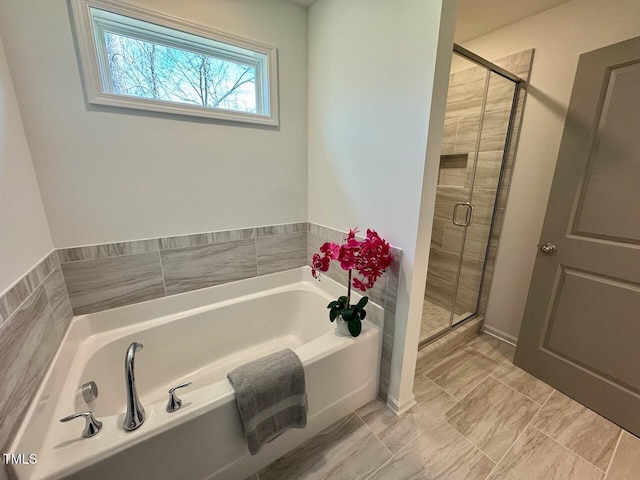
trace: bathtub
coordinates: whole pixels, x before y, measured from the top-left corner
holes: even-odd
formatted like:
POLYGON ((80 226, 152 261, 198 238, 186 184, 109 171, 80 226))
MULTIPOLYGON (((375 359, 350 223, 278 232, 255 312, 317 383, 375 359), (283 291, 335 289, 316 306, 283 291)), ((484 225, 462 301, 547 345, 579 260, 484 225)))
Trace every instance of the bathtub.
POLYGON ((10 478, 25 480, 64 478, 121 479, 219 479, 242 480, 352 411, 376 397, 381 344, 382 308, 370 303, 361 335, 356 339, 337 336, 327 314, 326 303, 344 293, 344 287, 324 276, 320 283, 311 278, 308 266, 293 270, 235 282, 98 313, 75 317, 8 452, 37 455, 37 463, 8 465, 10 478), (244 439, 233 390, 225 374, 234 367, 287 347, 295 351, 304 365, 309 406, 308 428, 290 430, 251 457, 244 439), (145 344, 135 357, 137 390, 147 415, 143 425, 131 433, 122 428, 125 405, 124 355, 133 340, 145 344), (104 424, 98 436, 82 439, 83 418, 62 424, 57 420, 72 413, 89 410, 104 424), (193 385, 178 391, 184 405, 177 412, 167 414, 168 388, 189 380, 193 385), (100 395, 87 404, 79 391, 82 383, 96 381, 100 395))

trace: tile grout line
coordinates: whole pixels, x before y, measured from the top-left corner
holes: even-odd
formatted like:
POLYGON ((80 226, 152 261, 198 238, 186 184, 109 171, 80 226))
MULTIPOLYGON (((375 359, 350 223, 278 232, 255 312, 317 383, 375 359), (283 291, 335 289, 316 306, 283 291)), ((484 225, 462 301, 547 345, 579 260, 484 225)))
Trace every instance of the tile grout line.
POLYGON ((438 420, 442 417, 437 417, 430 422, 416 436, 409 441, 401 448, 386 461, 375 470, 368 476, 367 476, 365 480, 372 478, 375 474, 388 464, 402 452, 410 446, 414 442, 431 426, 438 420))
MULTIPOLYGON (((3 322, 0 322, 0 329, 4 325, 15 315, 18 310, 22 308, 29 298, 31 298, 37 290, 41 287, 45 290, 45 295, 48 301, 48 295, 44 286, 45 281, 53 274, 56 268, 60 267, 61 272, 62 274, 62 269, 61 264, 52 269, 44 278, 25 298, 8 316, 3 322)), ((65 290, 66 288, 66 282, 65 284, 65 290)))
MULTIPOLYGON (((262 225, 221 230, 185 233, 186 234, 166 235, 155 237, 141 238, 129 240, 116 241, 112 242, 91 244, 53 248, 52 251, 83 249, 115 245, 122 245, 146 242, 153 242, 170 238, 182 238, 220 233, 221 234, 241 231, 256 230, 256 237, 258 230, 268 228, 294 226, 311 223, 307 221, 294 222, 282 223, 268 225, 262 225)), ((300 233, 307 230, 301 230, 303 231, 285 232, 282 233, 300 233)), ((268 236, 279 235, 277 234, 261 235, 262 236, 268 236)), ((49 256, 50 252, 44 257, 49 256)), ((151 252, 142 252, 144 253, 152 253, 151 252)))
POLYGON ((605 475, 605 471, 600 468, 588 460, 572 450, 568 447, 556 440, 548 434, 539 428, 534 425, 531 427, 533 428, 560 446, 567 451, 573 454, 591 466, 592 466, 605 475))
POLYGON ((525 427, 522 431, 516 438, 512 444, 509 447, 502 457, 496 464, 486 478, 487 479, 496 471, 498 467, 506 457, 520 439, 522 437, 538 414, 546 404, 551 396, 550 394, 549 397, 545 400, 544 404, 541 405, 525 427))
POLYGON ((621 442, 625 430, 621 428, 621 430, 612 455, 606 470, 605 475, 603 480, 606 480, 607 478, 617 452, 619 446, 621 442))
POLYGON ((535 403, 536 404, 541 406, 542 404, 519 391, 514 388, 501 380, 495 377, 492 371, 492 373, 488 375, 493 379, 525 398, 535 403))
POLYGON ((508 358, 505 358, 501 361, 496 360, 492 358, 486 354, 482 352, 473 346, 468 344, 464 344, 464 346, 470 348, 479 354, 489 359, 498 364, 496 367, 501 365, 505 361, 509 360, 512 363, 508 358))
POLYGON ((164 271, 162 263, 162 258, 160 250, 158 250, 158 255, 161 272, 161 276, 163 284, 164 293, 164 297, 167 297, 167 291, 165 279, 164 271))
POLYGON ((544 401, 543 405, 547 403, 547 402, 551 397, 556 390, 555 388, 552 388, 552 390, 550 394, 549 394, 545 400, 545 403, 544 401))
POLYGON ((389 458, 393 458, 394 455, 384 443, 365 421, 362 418, 355 410, 353 412, 356 416, 367 428, 389 453, 392 456, 389 458))
MULTIPOLYGON (((146 255, 161 251, 158 249, 154 249, 148 251, 128 253, 113 255, 99 256, 95 258, 86 258, 74 260, 66 260, 62 259, 59 264, 73 264, 101 260, 116 258, 129 257, 137 255, 146 255)), ((65 249, 58 249, 55 251, 63 250, 65 249)))
MULTIPOLYGON (((467 393, 458 399, 458 398, 453 395, 445 389, 439 385, 433 380, 426 376, 426 373, 421 373, 421 375, 435 384, 441 389, 455 400, 456 400, 455 404, 451 408, 447 410, 447 412, 453 408, 461 401, 467 396, 479 385, 487 378, 491 375, 492 370, 488 373, 478 381, 478 383, 473 386, 467 393)), ((444 374, 447 373, 450 369, 442 373, 444 374)))
POLYGON ((140 242, 156 242, 157 248, 147 250, 138 252, 124 253, 119 253, 111 255, 98 256, 95 258, 85 258, 61 261, 60 263, 72 263, 135 255, 141 255, 157 252, 186 249, 209 246, 242 241, 279 235, 295 234, 304 233, 306 230, 277 233, 266 235, 258 235, 257 230, 255 235, 248 238, 235 239, 221 242, 215 241, 199 244, 166 248, 162 248, 160 241, 169 238, 183 238, 202 235, 212 235, 216 233, 228 233, 247 230, 256 230, 263 228, 286 226, 301 224, 307 222, 296 222, 286 224, 268 225, 257 227, 251 227, 236 229, 186 234, 144 239, 81 246, 56 248, 52 250, 58 252, 68 250, 98 248, 106 246, 122 244, 128 244, 140 242))
MULTIPOLYGON (((465 435, 461 432, 454 426, 445 418, 446 414, 454 408, 476 389, 481 384, 492 375, 489 373, 477 384, 466 394, 459 400, 442 414, 439 418, 442 418, 442 420, 467 441, 492 462, 496 465, 499 462, 495 462, 492 457, 485 452, 465 435)), ((452 396, 454 399, 456 398, 452 396)))
MULTIPOLYGON (((491 372, 488 373, 483 377, 475 384, 471 387, 469 391, 466 393, 459 399, 450 393, 448 391, 447 393, 457 400, 456 404, 460 402, 464 399, 474 390, 482 383, 491 375, 492 370, 491 372)), ((447 411, 451 410, 455 405, 448 410, 447 411)))
POLYGON ((253 239, 255 256, 256 273, 256 277, 259 276, 259 269, 258 258, 257 241, 257 237, 253 239))
MULTIPOLYGON (((363 480, 367 480, 373 477, 376 473, 382 469, 388 464, 395 458, 395 455, 391 455, 393 456, 391 457, 384 462, 369 475, 363 480)), ((400 453, 401 449, 398 453, 400 453)))
POLYGON ((448 396, 455 400, 455 403, 458 403, 458 400, 439 385, 434 382, 434 381, 422 374, 420 374, 423 378, 432 384, 448 396))
MULTIPOLYGON (((538 409, 532 416, 529 422, 530 423, 537 414, 542 407, 542 405, 534 401, 516 390, 497 379, 490 374, 483 379, 482 383, 490 378, 494 380, 508 388, 524 398, 532 402, 536 405, 538 405, 538 409)), ((444 421, 454 429, 461 435, 470 443, 491 460, 497 465, 498 462, 493 460, 494 459, 485 452, 465 435, 461 432, 444 417, 444 421)), ((445 412, 445 414, 453 408, 455 407, 455 405, 445 412)), ((472 390, 474 390, 480 385, 478 385, 472 390)))
POLYGON ((493 463, 494 463, 494 467, 499 463, 496 461, 484 451, 470 439, 449 422, 445 417, 446 413, 450 410, 444 413, 441 417, 443 421, 459 435, 475 448, 483 455, 493 463))
MULTIPOLYGON (((552 395, 550 394, 542 405, 508 386, 506 386, 532 402, 539 407, 521 433, 511 445, 500 460, 496 462, 487 454, 473 442, 460 432, 452 425, 445 418, 447 412, 453 408, 465 398, 483 382, 490 377, 502 384, 504 383, 493 377, 492 373, 503 363, 510 360, 506 359, 500 363, 478 382, 469 392, 459 399, 459 400, 423 373, 418 374, 435 386, 440 390, 456 401, 447 411, 429 423, 429 425, 420 431, 417 436, 408 441, 396 454, 392 454, 392 457, 375 470, 367 479, 372 477, 373 475, 387 464, 401 452, 419 438, 427 428, 440 419, 444 422, 471 445, 495 465, 489 475, 493 472, 498 465, 529 426, 535 417, 552 395)), ((482 355, 493 360, 493 359, 479 352, 482 355)), ((465 343, 463 346, 467 346, 465 343)))
POLYGON ((45 255, 31 267, 21 276, 11 284, 4 290, 0 292, 0 298, 4 297, 24 279, 35 270, 37 269, 37 267, 44 263, 51 254, 57 252, 56 248, 52 248, 52 250, 45 255))

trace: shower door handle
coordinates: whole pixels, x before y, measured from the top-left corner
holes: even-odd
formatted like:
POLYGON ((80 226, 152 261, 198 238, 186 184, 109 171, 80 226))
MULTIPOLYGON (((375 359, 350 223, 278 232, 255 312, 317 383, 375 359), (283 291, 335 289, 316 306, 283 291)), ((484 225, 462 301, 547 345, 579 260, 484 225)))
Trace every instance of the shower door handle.
POLYGON ((452 221, 454 225, 458 226, 465 227, 471 224, 472 220, 474 207, 470 202, 458 202, 454 205, 452 221), (457 210, 461 206, 467 207, 467 210, 464 223, 457 221, 457 210))

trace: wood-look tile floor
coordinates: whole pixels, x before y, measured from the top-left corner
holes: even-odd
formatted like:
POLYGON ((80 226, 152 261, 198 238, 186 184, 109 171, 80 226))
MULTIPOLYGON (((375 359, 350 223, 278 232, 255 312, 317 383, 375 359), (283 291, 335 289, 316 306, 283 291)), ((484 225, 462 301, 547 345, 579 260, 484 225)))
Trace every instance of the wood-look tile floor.
POLYGON ((640 439, 622 429, 512 364, 514 347, 486 334, 481 334, 465 344, 417 371, 414 388, 417 404, 406 414, 398 418, 379 401, 373 401, 333 425, 250 478, 254 480, 278 479, 283 480, 351 480, 355 479, 386 480, 448 479, 459 480, 640 480, 640 439))
POLYGON ((428 339, 450 328, 452 321, 454 325, 464 319, 472 315, 472 312, 465 312, 458 314, 454 314, 452 320, 450 311, 425 299, 423 303, 423 310, 420 334, 420 342, 428 339))

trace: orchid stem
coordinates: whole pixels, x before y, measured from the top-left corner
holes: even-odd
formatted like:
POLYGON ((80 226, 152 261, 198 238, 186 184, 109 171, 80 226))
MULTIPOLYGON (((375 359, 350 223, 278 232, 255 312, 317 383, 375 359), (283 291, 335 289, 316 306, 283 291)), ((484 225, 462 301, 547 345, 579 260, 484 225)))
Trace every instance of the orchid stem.
POLYGON ((347 288, 348 286, 347 295, 347 308, 350 308, 351 289, 352 275, 352 269, 349 269, 348 278, 348 283, 347 288))

